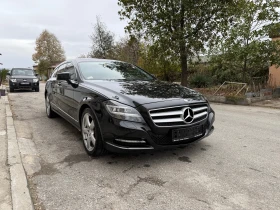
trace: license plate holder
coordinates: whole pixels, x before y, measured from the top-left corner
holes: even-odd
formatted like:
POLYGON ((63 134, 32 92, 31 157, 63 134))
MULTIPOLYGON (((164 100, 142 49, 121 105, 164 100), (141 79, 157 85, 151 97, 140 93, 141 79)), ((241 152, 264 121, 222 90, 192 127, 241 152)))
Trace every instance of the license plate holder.
POLYGON ((21 85, 29 85, 31 83, 26 82, 22 82, 21 85))
POLYGON ((202 135, 203 133, 203 125, 199 125, 201 126, 196 126, 185 128, 176 129, 172 130, 172 141, 175 142, 182 141, 197 137, 202 135))

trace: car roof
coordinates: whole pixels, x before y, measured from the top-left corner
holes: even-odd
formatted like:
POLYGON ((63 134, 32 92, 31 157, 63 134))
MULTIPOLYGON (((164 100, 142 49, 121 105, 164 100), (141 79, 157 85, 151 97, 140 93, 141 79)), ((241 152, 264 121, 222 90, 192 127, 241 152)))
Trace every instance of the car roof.
POLYGON ((75 58, 77 59, 73 59, 65 61, 57 65, 58 66, 61 64, 65 63, 70 62, 77 64, 80 62, 86 62, 90 61, 97 62, 107 62, 105 61, 109 62, 116 61, 118 60, 108 59, 92 58, 75 58))

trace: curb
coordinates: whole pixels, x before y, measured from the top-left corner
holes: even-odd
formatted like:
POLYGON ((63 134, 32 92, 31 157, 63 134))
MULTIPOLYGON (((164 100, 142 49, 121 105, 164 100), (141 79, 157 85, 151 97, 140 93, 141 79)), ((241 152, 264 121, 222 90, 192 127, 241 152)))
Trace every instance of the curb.
POLYGON ((24 169, 18 144, 18 140, 17 138, 12 115, 8 98, 8 96, 5 97, 6 111, 7 134, 8 140, 8 163, 10 167, 11 188, 12 200, 13 210, 34 210, 34 207, 31 198, 29 190, 28 185, 26 174, 24 169))

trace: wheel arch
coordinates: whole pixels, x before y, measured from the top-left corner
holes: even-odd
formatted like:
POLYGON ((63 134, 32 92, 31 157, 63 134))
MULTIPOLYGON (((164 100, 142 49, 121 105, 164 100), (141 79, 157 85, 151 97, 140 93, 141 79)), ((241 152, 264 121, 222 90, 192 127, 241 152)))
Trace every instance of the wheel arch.
POLYGON ((97 121, 98 126, 101 137, 102 142, 104 142, 102 129, 100 123, 100 122, 94 110, 89 104, 85 103, 86 104, 82 104, 79 110, 79 125, 81 129, 82 116, 85 109, 89 108, 93 113, 93 116, 94 114, 97 121))
POLYGON ((82 115, 84 111, 86 108, 90 108, 92 111, 92 109, 88 104, 84 104, 80 107, 79 112, 79 119, 78 117, 79 121, 79 125, 81 126, 81 121, 82 115))

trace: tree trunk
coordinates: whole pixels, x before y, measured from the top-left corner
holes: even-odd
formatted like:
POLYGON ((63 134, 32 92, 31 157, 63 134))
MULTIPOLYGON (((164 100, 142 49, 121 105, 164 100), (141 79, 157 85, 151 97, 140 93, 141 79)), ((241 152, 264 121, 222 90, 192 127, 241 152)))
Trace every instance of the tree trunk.
POLYGON ((188 85, 188 75, 189 77, 188 73, 187 58, 186 47, 185 43, 181 43, 180 49, 180 53, 181 69, 182 73, 181 80, 181 85, 186 86, 188 85))
POLYGON ((242 82, 246 82, 246 78, 247 68, 247 55, 244 60, 243 69, 243 79, 244 81, 242 82))
POLYGON ((181 85, 186 86, 187 86, 188 82, 188 73, 187 58, 186 45, 185 32, 184 34, 185 28, 185 8, 183 3, 181 3, 180 18, 180 31, 181 29, 180 38, 180 53, 181 69, 182 73, 181 80, 181 85))

